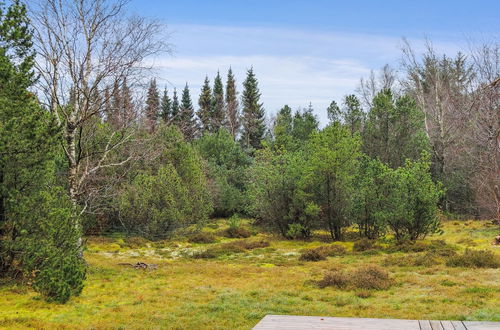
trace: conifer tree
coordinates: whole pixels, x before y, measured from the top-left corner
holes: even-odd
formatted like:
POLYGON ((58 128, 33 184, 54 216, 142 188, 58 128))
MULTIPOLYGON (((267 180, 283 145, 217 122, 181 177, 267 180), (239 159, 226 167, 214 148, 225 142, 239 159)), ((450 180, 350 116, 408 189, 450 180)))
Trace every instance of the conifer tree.
POLYGON ((180 111, 180 107, 178 98, 176 88, 174 88, 170 115, 171 113, 171 121, 176 124, 178 124, 180 119, 180 114, 179 116, 180 111))
POLYGON ((262 103, 260 103, 260 97, 261 95, 258 86, 258 82, 252 68, 247 71, 247 76, 243 84, 244 88, 242 95, 242 121, 243 131, 241 139, 242 143, 245 148, 252 148, 259 149, 266 129, 264 121, 265 119, 265 112, 262 103))
POLYGON ((329 118, 330 123, 339 122, 341 121, 341 112, 339 107, 336 101, 332 101, 328 107, 327 110, 328 120, 329 118))
POLYGON ((226 118, 225 114, 224 93, 224 89, 221 77, 218 70, 216 77, 214 81, 213 93, 212 104, 212 112, 211 117, 212 125, 212 129, 214 132, 225 126, 226 118))
POLYGON ((119 83, 116 79, 113 84, 113 86, 110 97, 109 104, 110 107, 107 114, 107 120, 110 125, 115 128, 118 128, 120 124, 120 119, 121 97, 120 92, 119 83))
POLYGON ((128 85, 126 77, 125 77, 122 84, 121 95, 121 128, 129 126, 134 119, 135 115, 134 110, 133 101, 130 89, 128 85))
POLYGON ((359 100, 355 95, 351 94, 352 95, 348 95, 344 98, 344 102, 343 117, 344 123, 349 129, 352 135, 356 133, 360 133, 363 125, 364 117, 364 113, 361 107, 361 104, 359 100))
POLYGON ((21 272, 30 277, 36 274, 32 282, 33 288, 48 298, 64 303, 72 295, 78 295, 82 289, 85 276, 85 264, 79 253, 77 242, 80 237, 78 222, 73 215, 73 207, 61 189, 52 189, 56 182, 54 174, 57 147, 61 141, 54 116, 41 106, 35 95, 28 90, 35 84, 34 66, 35 52, 33 51, 32 32, 27 15, 26 6, 15 0, 6 8, 0 2, 0 277, 13 274, 17 279, 21 272))
POLYGON ((197 114, 201 122, 203 132, 212 132, 211 118, 212 106, 212 93, 208 76, 206 76, 199 98, 198 102, 199 108, 197 114))
POLYGON ((160 111, 160 106, 159 93, 157 88, 156 79, 152 79, 149 86, 147 94, 145 113, 146 121, 145 120, 146 126, 151 133, 155 130, 160 111))
POLYGON ((168 91, 165 87, 161 101, 161 105, 160 103, 161 111, 161 116, 162 120, 166 123, 168 123, 171 118, 171 111, 172 103, 168 95, 168 91))
POLYGON ((231 68, 229 68, 226 85, 226 101, 227 125, 228 129, 235 140, 239 130, 240 125, 239 110, 239 106, 237 97, 236 82, 231 68))
POLYGON ((182 92, 181 104, 180 109, 180 128, 185 137, 187 141, 193 140, 197 133, 197 125, 192 102, 189 88, 187 82, 182 92))

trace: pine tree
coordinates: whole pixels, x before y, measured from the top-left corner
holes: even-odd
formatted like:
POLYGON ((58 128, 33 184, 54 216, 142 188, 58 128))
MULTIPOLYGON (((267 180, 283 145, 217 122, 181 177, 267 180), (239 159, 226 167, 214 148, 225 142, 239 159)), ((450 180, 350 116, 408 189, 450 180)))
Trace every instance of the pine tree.
POLYGON ((211 118, 212 102, 212 93, 208 76, 206 76, 201 92, 198 103, 199 107, 197 114, 200 119, 202 126, 203 132, 212 132, 211 118))
POLYGON ((352 94, 353 95, 347 95, 344 100, 344 104, 343 115, 344 124, 348 127, 352 135, 356 133, 361 133, 362 128, 364 119, 364 113, 361 107, 361 104, 359 100, 356 96, 352 94))
POLYGON ((231 68, 229 68, 226 85, 226 102, 227 122, 227 126, 229 131, 233 137, 233 139, 236 139, 239 130, 240 124, 239 111, 238 107, 239 107, 237 96, 236 84, 234 76, 231 68))
POLYGON ((157 122, 160 112, 160 106, 159 93, 157 88, 156 79, 152 79, 149 86, 147 94, 145 113, 146 121, 146 125, 151 133, 155 130, 157 122))
POLYGON ((6 8, 0 2, 0 277, 14 274, 18 277, 20 271, 29 276, 36 274, 33 284, 33 288, 51 299, 63 302, 71 295, 80 293, 85 275, 85 261, 78 255, 79 249, 76 243, 80 237, 78 222, 73 215, 73 206, 66 207, 63 202, 68 200, 62 190, 56 191, 49 188, 55 184, 55 159, 58 154, 57 148, 61 141, 54 116, 41 106, 35 95, 29 91, 35 82, 34 73, 34 62, 35 54, 32 41, 32 31, 29 25, 26 6, 15 0, 6 8), (45 203, 39 196, 45 196, 54 203, 45 203), (70 214, 63 218, 61 214, 70 214))
POLYGON ((192 102, 189 88, 187 82, 182 92, 181 104, 180 111, 180 128, 185 137, 187 141, 193 140, 197 133, 197 125, 192 102))
POLYGON ((265 119, 265 112, 262 103, 260 103, 260 94, 258 86, 258 82, 253 71, 253 67, 247 71, 247 76, 243 84, 244 88, 242 95, 242 112, 243 114, 242 119, 243 133, 241 138, 244 148, 252 148, 259 149, 266 129, 264 121, 265 119))
POLYGON ((329 118, 330 123, 339 122, 341 121, 341 112, 339 107, 336 101, 332 101, 328 107, 327 110, 328 120, 329 118))
POLYGON ((212 130, 215 132, 221 128, 225 126, 226 120, 225 112, 224 95, 224 89, 221 77, 218 70, 216 77, 214 81, 213 93, 212 104, 212 113, 211 117, 212 125, 212 130))
POLYGON ((161 101, 161 106, 160 104, 161 110, 161 117, 164 122, 167 123, 170 121, 171 117, 171 111, 172 103, 168 95, 168 91, 165 87, 161 101))
POLYGON ((171 122, 175 123, 173 124, 178 124, 180 120, 180 107, 178 98, 176 88, 174 88, 173 96, 172 100, 171 109, 170 115, 171 113, 171 122))

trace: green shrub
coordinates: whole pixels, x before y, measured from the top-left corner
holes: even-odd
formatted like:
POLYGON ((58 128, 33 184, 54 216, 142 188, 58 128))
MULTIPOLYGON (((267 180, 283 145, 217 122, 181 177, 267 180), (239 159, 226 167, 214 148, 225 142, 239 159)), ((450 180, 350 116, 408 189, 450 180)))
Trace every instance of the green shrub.
POLYGON ((309 249, 302 251, 301 256, 300 254, 299 260, 304 261, 316 261, 325 260, 326 258, 326 256, 322 253, 316 249, 309 249))
POLYGON ((448 266, 454 267, 477 268, 500 268, 500 256, 495 254, 491 251, 485 250, 474 250, 466 249, 462 255, 456 255, 449 258, 446 264, 448 266))
POLYGON ((199 233, 192 235, 194 236, 189 237, 188 241, 191 243, 199 243, 204 244, 215 243, 216 241, 216 239, 214 235, 210 233, 205 232, 201 232, 199 233))
POLYGON ((311 233, 309 229, 299 223, 293 223, 288 225, 288 230, 286 234, 286 237, 292 239, 303 239, 309 237, 311 233))

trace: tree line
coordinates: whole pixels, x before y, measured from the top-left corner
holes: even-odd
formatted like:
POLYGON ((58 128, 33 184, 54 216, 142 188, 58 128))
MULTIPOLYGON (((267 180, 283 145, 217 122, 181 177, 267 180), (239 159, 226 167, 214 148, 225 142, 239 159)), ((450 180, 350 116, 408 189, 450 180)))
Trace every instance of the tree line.
POLYGON ((460 53, 453 57, 437 54, 429 43, 423 55, 417 55, 407 42, 403 48, 402 64, 397 70, 388 66, 361 81, 357 90, 325 108, 330 122, 321 128, 312 106, 295 110, 286 105, 273 116, 266 116, 254 68, 248 69, 241 92, 230 67, 224 81, 218 71, 212 83, 207 75, 195 103, 187 83, 181 92, 160 89, 144 63, 146 58, 171 51, 161 34, 163 26, 157 22, 125 15, 125 1, 87 0, 45 1, 29 9, 18 0, 0 7, 0 271, 6 277, 23 279, 48 298, 63 302, 81 292, 86 273, 83 238, 85 234, 100 234, 115 230, 152 239, 166 239, 182 228, 206 223, 212 217, 227 217, 237 214, 253 216, 261 228, 274 231, 289 239, 307 238, 317 229, 328 231, 333 240, 342 240, 348 227, 356 226, 361 237, 374 239, 391 233, 397 242, 413 241, 439 231, 438 211, 500 220, 500 116, 498 90, 498 43, 472 48, 466 56, 460 53))

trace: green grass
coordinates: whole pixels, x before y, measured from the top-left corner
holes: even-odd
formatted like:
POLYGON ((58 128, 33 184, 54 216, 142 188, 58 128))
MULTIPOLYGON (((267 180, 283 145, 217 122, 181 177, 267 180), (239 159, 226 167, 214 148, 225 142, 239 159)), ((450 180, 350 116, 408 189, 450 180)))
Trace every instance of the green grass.
MULTIPOLYGON (((118 234, 111 237, 88 237, 85 257, 89 264, 88 277, 82 295, 63 305, 47 303, 31 290, 15 283, 0 285, 0 328, 81 328, 104 329, 112 328, 231 329, 251 329, 265 314, 278 314, 425 319, 487 320, 500 321, 500 278, 498 269, 472 269, 446 266, 444 261, 431 266, 385 266, 395 284, 388 289, 363 292, 356 290, 344 290, 328 287, 321 290, 315 283, 329 270, 351 270, 368 263, 382 265, 387 256, 405 256, 403 252, 389 253, 385 248, 388 243, 381 242, 379 251, 352 253, 353 241, 339 243, 348 249, 347 255, 331 257, 317 262, 298 261, 302 250, 329 244, 323 235, 309 241, 290 241, 268 234, 259 234, 246 240, 267 240, 271 246, 235 253, 224 254, 212 259, 196 259, 189 256, 205 249, 238 240, 219 237, 217 243, 205 244, 189 243, 185 238, 155 243, 136 240, 132 244, 118 234), (152 271, 135 270, 117 263, 138 261, 158 264, 159 269, 152 271)), ((473 242, 473 249, 499 251, 491 245, 491 238, 497 234, 497 228, 484 222, 449 221, 444 224, 444 234, 426 240, 441 239, 456 246, 460 254, 473 242)), ((207 231, 219 231, 224 228, 224 221, 218 221, 217 229, 207 227, 207 231)))

